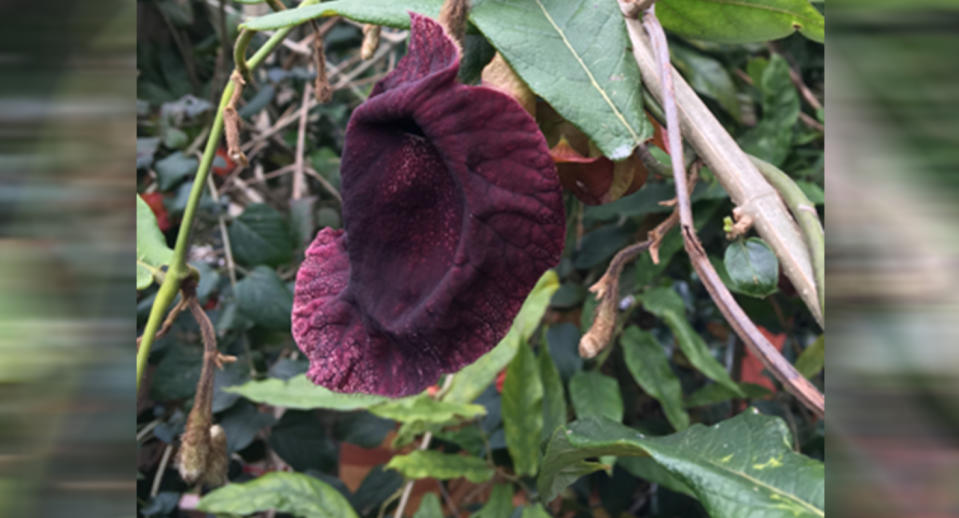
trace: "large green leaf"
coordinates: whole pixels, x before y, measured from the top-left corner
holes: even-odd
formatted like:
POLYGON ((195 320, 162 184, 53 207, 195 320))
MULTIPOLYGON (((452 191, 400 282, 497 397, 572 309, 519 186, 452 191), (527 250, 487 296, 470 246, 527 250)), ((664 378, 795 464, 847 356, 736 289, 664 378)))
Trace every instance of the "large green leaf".
POLYGON ((284 216, 278 211, 266 204, 252 204, 247 207, 242 214, 233 221, 229 228, 229 236, 234 256, 239 263, 249 266, 254 266, 264 264, 275 266, 288 262, 292 258, 293 242, 289 226, 284 216))
POLYGON ((670 31, 687 38, 714 41, 724 43, 739 43, 762 42, 785 37, 797 30, 806 37, 820 43, 824 41, 824 17, 806 0, 662 0, 656 3, 656 14, 664 27, 670 31))
POLYGON ((471 402, 483 392, 496 377, 499 372, 510 363, 521 343, 529 339, 538 326, 553 294, 559 286, 558 276, 552 269, 543 274, 525 300, 508 333, 496 347, 481 357, 472 364, 465 367, 455 374, 449 389, 442 399, 448 401, 471 402))
POLYGON ((408 454, 394 456, 385 467, 389 469, 395 469, 408 478, 418 479, 423 478, 432 478, 443 480, 464 477, 471 482, 476 483, 484 482, 492 478, 494 471, 486 462, 479 458, 455 454, 448 454, 432 450, 416 450, 408 454))
POLYGON ((659 401, 667 418, 676 430, 683 430, 689 426, 689 416, 683 407, 682 388, 678 378, 672 370, 663 348, 652 335, 634 326, 630 326, 624 332, 620 340, 626 365, 634 379, 647 394, 659 401))
POLYGON ((600 416, 617 421, 621 421, 624 413, 624 408, 618 383, 615 379, 595 371, 579 371, 569 381, 570 398, 577 417, 581 419, 587 417, 600 416))
POLYGON ((266 266, 257 266, 236 285, 235 292, 239 311, 254 322, 269 329, 287 332, 290 328, 290 317, 292 309, 293 295, 274 269, 266 266))
POLYGON ((588 135, 606 156, 614 160, 626 158, 636 146, 651 136, 652 130, 642 111, 639 70, 629 49, 630 45, 621 13, 616 0, 485 0, 475 4, 471 12, 471 20, 533 91, 548 102, 557 112, 588 135))
POLYGON ((741 397, 745 397, 738 385, 734 382, 727 371, 711 354, 705 342, 695 331, 686 319, 684 304, 678 294, 669 287, 660 287, 649 290, 642 295, 642 302, 645 309, 651 313, 659 317, 670 327, 679 346, 690 363, 706 376, 725 386, 734 393, 741 397))
POLYGON ((378 416, 406 423, 417 421, 439 424, 448 422, 458 418, 465 419, 472 419, 486 414, 486 409, 480 405, 437 400, 425 394, 418 395, 389 401, 370 407, 369 411, 378 416))
POLYGON ((648 456, 691 490, 713 518, 752 516, 794 518, 824 516, 824 465, 820 462, 792 451, 789 429, 780 418, 762 415, 752 409, 711 427, 696 424, 684 431, 662 437, 649 437, 618 423, 600 418, 581 420, 557 431, 547 448, 538 484, 541 496, 547 502, 566 486, 561 483, 569 479, 566 467, 581 464, 587 458, 605 455, 628 456, 648 456))
POLYGON ((489 498, 482 508, 473 515, 472 518, 500 518, 510 516, 513 509, 513 495, 514 493, 512 483, 496 484, 493 488, 489 498))
POLYGON ((435 493, 428 493, 423 495, 419 507, 413 517, 414 518, 443 518, 443 514, 441 505, 439 499, 435 493))
POLYGON ((503 386, 501 407, 506 444, 514 465, 514 471, 519 475, 534 475, 537 469, 540 452, 539 445, 541 432, 543 425, 543 388, 536 359, 527 343, 522 343, 516 355, 509 365, 503 386))
POLYGON ((342 494, 331 486, 313 477, 304 474, 288 472, 272 472, 245 483, 233 483, 215 490, 204 496, 197 504, 197 509, 210 513, 219 513, 237 515, 246 515, 263 511, 273 510, 309 518, 356 518, 356 513, 342 494))
POLYGON ((538 359, 540 379, 543 387, 543 420, 542 431, 540 435, 540 441, 545 442, 557 428, 566 423, 567 411, 567 405, 563 383, 558 370, 551 357, 548 347, 544 344, 540 348, 538 359))
POLYGON ((724 266, 731 283, 730 290, 742 294, 758 298, 764 298, 778 291, 779 269, 778 259, 768 245, 760 238, 753 237, 745 240, 740 239, 732 242, 727 246, 724 256, 724 266))
POLYGON ((758 58, 750 61, 748 69, 762 95, 762 118, 758 124, 738 138, 743 150, 780 168, 792 149, 796 125, 800 112, 799 96, 789 74, 789 64, 779 54, 774 54, 771 59, 758 58))
POLYGON ((158 226, 157 219, 147 203, 137 194, 137 211, 136 215, 137 225, 136 256, 137 266, 136 289, 141 290, 151 286, 156 274, 160 273, 160 269, 171 261, 174 252, 167 245, 164 237, 158 226))
POLYGON ((384 396, 356 393, 349 394, 333 392, 308 380, 305 374, 293 377, 286 381, 275 378, 271 378, 259 381, 250 381, 239 386, 223 387, 224 391, 236 393, 254 402, 268 404, 274 406, 298 409, 325 409, 345 411, 359 409, 364 409, 390 400, 384 396))

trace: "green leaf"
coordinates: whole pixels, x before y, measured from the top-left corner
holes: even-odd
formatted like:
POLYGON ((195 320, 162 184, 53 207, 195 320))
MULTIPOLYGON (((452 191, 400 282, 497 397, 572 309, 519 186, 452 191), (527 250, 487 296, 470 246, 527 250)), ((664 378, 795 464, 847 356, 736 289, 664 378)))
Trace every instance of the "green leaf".
POLYGON ((769 162, 780 168, 791 151, 800 110, 799 95, 789 76, 789 64, 779 54, 774 54, 764 67, 761 60, 751 60, 749 68, 752 76, 762 70, 756 83, 762 94, 762 120, 738 139, 743 150, 769 162), (753 67, 753 62, 759 63, 753 67))
MULTIPOLYGON (((470 19, 507 61, 533 92, 542 97, 560 114, 587 134, 600 148, 604 155, 612 159, 626 158, 637 145, 650 137, 652 130, 642 111, 641 97, 634 87, 640 80, 638 67, 628 50, 629 42, 618 6, 613 0, 591 3, 560 0, 534 0, 526 2, 514 2, 506 0, 486 0, 472 7, 470 19), (530 36, 536 34, 536 45, 530 45, 530 36), (609 49, 621 49, 610 55, 609 49), (556 70, 564 70, 558 77, 556 70)), ((442 1, 438 0, 339 0, 284 11, 249 20, 241 26, 256 30, 270 30, 301 23, 317 17, 339 15, 361 22, 405 28, 409 25, 408 10, 437 18, 442 1)))
POLYGON ((497 346, 472 364, 465 367, 455 374, 448 391, 443 398, 444 401, 461 402, 471 402, 483 392, 496 377, 499 372, 512 360, 520 344, 530 338, 538 326, 553 294, 559 286, 558 276, 552 269, 543 274, 531 291, 514 320, 510 330, 497 346))
POLYGON ((651 457, 622 457, 617 459, 617 465, 636 477, 641 478, 649 482, 659 484, 673 491, 685 494, 695 499, 695 494, 690 490, 688 486, 661 466, 651 457))
POLYGON ((283 415, 279 422, 271 428, 268 440, 269 448, 294 469, 301 472, 310 469, 325 472, 335 471, 339 452, 337 445, 324 431, 325 422, 316 411, 288 410, 283 415))
MULTIPOLYGON (((684 406, 687 408, 710 405, 727 401, 734 398, 743 397, 731 391, 725 386, 717 383, 709 383, 691 394, 685 399, 684 406)), ((772 394, 770 390, 760 385, 746 382, 736 384, 747 399, 753 399, 764 398, 772 394)))
POLYGON ((537 482, 537 488, 542 500, 547 502, 551 501, 564 489, 583 476, 609 467, 600 463, 583 460, 598 455, 583 455, 581 451, 569 443, 568 436, 570 432, 567 426, 556 430, 548 444, 542 460, 537 482))
POLYGON ((245 483, 233 483, 210 492, 198 502, 197 509, 205 512, 244 515, 271 510, 288 513, 301 517, 318 518, 356 518, 356 513, 340 492, 327 484, 313 477, 299 473, 285 472, 272 472, 245 483))
POLYGON ((579 371, 570 379, 569 386, 571 401, 577 417, 581 419, 586 417, 601 416, 616 421, 622 421, 624 409, 619 387, 616 379, 594 371, 579 371))
POLYGON ((529 346, 524 341, 508 367, 503 387, 501 409, 506 442, 517 476, 534 475, 537 469, 540 452, 539 446, 541 431, 543 427, 543 389, 535 357, 529 346))
POLYGON ((279 29, 287 26, 300 24, 320 17, 341 16, 360 22, 399 28, 409 28, 409 11, 427 15, 435 19, 439 15, 442 0, 337 0, 273 13, 245 21, 240 27, 258 31, 279 29))
POLYGON ((264 264, 275 266, 288 262, 292 259, 293 243, 291 237, 291 232, 286 220, 282 214, 268 205, 264 204, 252 204, 247 207, 242 214, 231 223, 229 229, 229 236, 234 256, 237 262, 244 265, 253 266, 264 264))
POLYGON ((664 28, 683 37, 725 43, 740 43, 763 42, 785 37, 797 30, 809 39, 820 43, 824 42, 824 17, 806 0, 662 0, 656 3, 656 14, 664 28))
POLYGON ((818 339, 808 346, 802 353, 796 361, 795 366, 798 371, 806 378, 810 378, 816 375, 823 369, 824 363, 824 335, 820 335, 818 339))
POLYGON ((745 396, 726 370, 712 355, 706 343, 695 331, 686 319, 684 304, 678 294, 669 287, 660 287, 649 290, 642 295, 642 302, 646 310, 662 319, 670 328, 680 348, 690 363, 707 377, 725 386, 740 397, 745 396))
POLYGON ((377 416, 402 422, 408 422, 421 421, 425 423, 431 423, 440 424, 449 422, 458 418, 462 420, 472 419, 486 414, 486 409, 480 405, 443 401, 437 400, 425 394, 388 401, 369 407, 369 411, 377 416))
POLYGON ((754 237, 746 240, 736 240, 727 246, 724 256, 724 266, 731 282, 730 290, 742 294, 758 298, 763 298, 778 291, 779 269, 778 260, 773 252, 762 239, 754 237))
POLYGON ((540 442, 545 442, 557 428, 566 423, 567 411, 567 405, 563 383, 558 370, 551 357, 548 347, 544 344, 540 347, 539 356, 539 373, 543 390, 543 421, 540 442))
POLYGON ((531 0, 519 2, 510 0, 486 0, 472 7, 470 18, 534 93, 546 100, 560 115, 583 131, 600 149, 604 155, 614 160, 626 158, 636 146, 651 136, 652 129, 644 115, 640 96, 635 86, 640 83, 639 70, 629 49, 630 45, 622 15, 616 1, 531 0))
POLYGON ((742 121, 741 107, 737 90, 731 76, 722 63, 713 58, 681 45, 670 45, 671 61, 687 80, 694 90, 716 100, 720 105, 724 109, 738 121, 742 121))
POLYGON ((173 252, 167 245, 164 237, 158 226, 156 218, 149 205, 137 194, 137 229, 136 250, 137 270, 136 287, 138 291, 148 288, 152 283, 156 274, 160 273, 162 267, 169 264, 173 256, 173 252))
POLYGON ((471 482, 476 483, 484 482, 492 478, 494 471, 486 462, 479 458, 455 454, 447 454, 432 450, 416 450, 408 454, 394 456, 385 467, 389 469, 395 469, 408 478, 418 479, 425 478, 432 478, 443 480, 464 477, 471 482))
POLYGON ((158 186, 161 191, 167 191, 173 188, 181 181, 188 176, 196 172, 198 165, 198 159, 184 155, 182 152, 178 151, 154 163, 154 168, 157 174, 157 180, 158 186))
POLYGON ((672 370, 663 348, 652 335, 634 326, 630 326, 624 332, 620 340, 626 365, 634 379, 647 394, 659 401, 669 421, 678 432, 689 427, 689 416, 682 405, 682 389, 679 379, 672 370))
POLYGON ((493 487, 490 497, 480 510, 475 513, 471 518, 500 518, 510 516, 513 509, 513 495, 514 493, 512 484, 504 483, 506 484, 498 484, 493 487))
POLYGON ((599 417, 577 421, 558 431, 548 446, 538 484, 541 496, 548 502, 564 487, 556 483, 564 466, 577 464, 587 458, 605 455, 628 456, 648 456, 689 488, 713 518, 755 516, 791 518, 824 516, 824 468, 823 463, 792 451, 789 431, 785 423, 777 417, 761 415, 753 409, 710 427, 696 424, 684 431, 662 437, 647 437, 635 430, 599 417))
POLYGON ((542 504, 536 503, 537 504, 528 505, 524 506, 522 511, 521 518, 550 518, 550 514, 546 511, 542 504))
POLYGON ((383 396, 358 393, 347 394, 333 392, 308 380, 305 374, 293 377, 286 381, 276 378, 272 378, 259 381, 250 381, 241 385, 222 388, 227 392, 237 393, 254 402, 268 404, 273 406, 297 409, 324 409, 345 411, 368 408, 372 406, 390 400, 383 396))
POLYGON ((236 285, 235 292, 239 311, 254 322, 269 329, 281 331, 288 331, 290 327, 290 316, 292 309, 293 296, 289 289, 277 275, 273 269, 265 266, 259 266, 254 269, 236 285))
POLYGON ((444 518, 439 499, 435 493, 425 493, 421 499, 419 508, 414 515, 413 518, 444 518))

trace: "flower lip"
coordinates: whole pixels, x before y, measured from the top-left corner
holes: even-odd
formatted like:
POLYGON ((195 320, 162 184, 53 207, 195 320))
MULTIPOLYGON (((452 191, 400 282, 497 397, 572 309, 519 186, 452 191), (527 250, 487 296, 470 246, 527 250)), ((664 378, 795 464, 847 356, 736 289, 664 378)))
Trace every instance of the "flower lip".
POLYGON ((412 12, 409 51, 390 74, 375 86, 369 99, 355 110, 348 125, 341 164, 344 231, 320 230, 297 275, 292 324, 295 341, 310 359, 309 378, 333 390, 399 396, 418 392, 436 381, 440 374, 456 371, 492 348, 507 332, 524 299, 542 273, 557 263, 564 244, 565 222, 558 178, 544 139, 532 118, 510 97, 492 89, 458 84, 459 50, 438 23, 412 12))

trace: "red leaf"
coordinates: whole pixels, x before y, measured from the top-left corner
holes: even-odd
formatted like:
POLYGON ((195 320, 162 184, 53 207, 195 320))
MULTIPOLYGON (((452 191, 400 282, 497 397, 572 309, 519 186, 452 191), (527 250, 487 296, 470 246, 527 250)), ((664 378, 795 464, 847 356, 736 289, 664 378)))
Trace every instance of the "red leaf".
MULTIPOLYGON (((741 371, 740 381, 745 382, 754 383, 775 391, 775 386, 768 376, 763 375, 764 367, 760 359, 751 353, 747 348, 741 360, 741 371)), ((772 334, 761 326, 757 326, 761 332, 777 350, 781 351, 786 339, 786 334, 772 334)))

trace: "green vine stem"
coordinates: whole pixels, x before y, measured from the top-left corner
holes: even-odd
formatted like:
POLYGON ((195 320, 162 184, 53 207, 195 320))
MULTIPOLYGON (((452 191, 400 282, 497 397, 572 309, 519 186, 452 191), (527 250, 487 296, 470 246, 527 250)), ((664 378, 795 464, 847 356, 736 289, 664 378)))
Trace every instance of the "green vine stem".
MULTIPOLYGON (((190 235, 195 216, 218 145, 223 133, 224 125, 224 111, 235 89, 235 82, 229 81, 224 88, 217 111, 193 184, 183 215, 174 250, 173 258, 154 300, 137 353, 137 392, 147 364, 151 346, 166 311, 173 302, 179 290, 181 282, 193 273, 186 262, 186 258, 190 235)), ((249 60, 238 60, 249 72, 259 66, 265 59, 285 38, 294 27, 292 25, 278 30, 249 60)), ((299 5, 304 6, 316 3, 320 0, 304 0, 299 5)), ((249 31, 245 44, 251 40, 253 31, 249 31)), ((241 58, 247 45, 242 45, 241 58)), ((243 38, 244 30, 238 39, 243 38)))
POLYGON ((825 291, 824 280, 824 230, 817 213, 814 205, 792 179, 787 174, 771 164, 749 154, 750 160, 754 163, 759 171, 766 179, 780 194, 799 225, 808 247, 812 262, 819 300, 821 313, 825 315, 824 295, 825 291))

